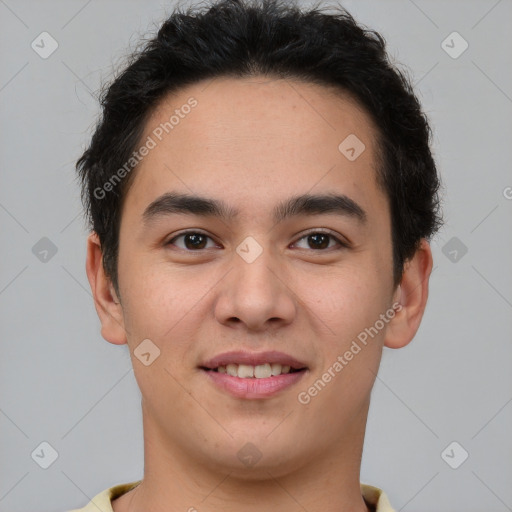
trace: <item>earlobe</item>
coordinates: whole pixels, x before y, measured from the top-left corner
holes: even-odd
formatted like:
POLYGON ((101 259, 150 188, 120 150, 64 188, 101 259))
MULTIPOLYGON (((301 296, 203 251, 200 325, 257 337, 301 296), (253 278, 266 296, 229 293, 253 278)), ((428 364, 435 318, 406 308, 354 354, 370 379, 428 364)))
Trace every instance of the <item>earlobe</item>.
POLYGON ((395 316, 388 325, 384 342, 384 346, 391 348, 402 348, 412 341, 418 329, 425 310, 428 297, 429 280, 432 269, 433 262, 431 249, 427 239, 422 239, 419 247, 413 257, 406 262, 401 282, 394 294, 394 301, 397 305, 395 316))
POLYGON ((87 240, 87 249, 86 270, 95 304, 96 310, 102 326, 101 333, 104 339, 114 344, 123 344, 127 342, 122 307, 113 287, 111 280, 105 273, 103 266, 103 256, 100 242, 97 234, 92 231, 87 240))

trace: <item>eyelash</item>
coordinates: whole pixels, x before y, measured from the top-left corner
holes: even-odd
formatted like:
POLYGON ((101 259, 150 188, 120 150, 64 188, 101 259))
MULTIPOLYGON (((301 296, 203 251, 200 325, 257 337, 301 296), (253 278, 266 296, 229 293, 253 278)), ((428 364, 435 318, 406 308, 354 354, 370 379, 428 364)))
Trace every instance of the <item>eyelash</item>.
MULTIPOLYGON (((348 243, 341 240, 330 231, 328 230, 320 230, 316 229, 318 230, 311 231, 301 236, 297 241, 301 241, 311 235, 318 234, 322 234, 327 235, 338 243, 339 247, 338 248, 334 247, 322 249, 309 249, 310 251, 319 252, 327 252, 333 250, 340 250, 349 248, 350 246, 348 243)), ((214 239, 207 234, 197 230, 189 230, 178 234, 171 239, 165 243, 165 246, 172 245, 175 240, 188 234, 198 234, 206 237, 212 240, 214 239)), ((200 249, 196 250, 184 249, 178 247, 179 250, 190 253, 195 252, 201 252, 207 249, 200 249)))

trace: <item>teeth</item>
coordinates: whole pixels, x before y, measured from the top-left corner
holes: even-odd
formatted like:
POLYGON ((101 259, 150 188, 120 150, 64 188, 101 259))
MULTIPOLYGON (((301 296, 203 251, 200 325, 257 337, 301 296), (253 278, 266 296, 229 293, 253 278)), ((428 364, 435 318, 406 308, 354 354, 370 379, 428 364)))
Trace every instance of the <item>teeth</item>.
POLYGON ((272 363, 271 366, 271 376, 280 375, 282 370, 282 365, 278 363, 272 363))
POLYGON ((271 369, 271 365, 267 363, 266 364, 260 365, 254 367, 254 377, 259 378, 267 378, 271 376, 272 374, 271 369))
POLYGON ((289 365, 282 365, 278 363, 267 363, 255 366, 243 364, 229 364, 225 366, 218 366, 217 371, 234 377, 245 378, 267 378, 278 375, 290 373, 291 369, 289 365))
POLYGON ((238 365, 234 364, 228 364, 226 367, 227 373, 228 375, 236 377, 238 373, 238 365))
POLYGON ((243 378, 254 377, 254 367, 249 365, 240 364, 239 366, 238 364, 238 377, 243 378))

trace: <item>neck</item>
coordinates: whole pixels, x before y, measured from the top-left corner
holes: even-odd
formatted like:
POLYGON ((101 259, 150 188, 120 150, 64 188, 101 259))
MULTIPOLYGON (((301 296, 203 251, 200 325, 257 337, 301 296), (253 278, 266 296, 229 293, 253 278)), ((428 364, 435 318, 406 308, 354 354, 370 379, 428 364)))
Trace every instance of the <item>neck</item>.
POLYGON ((316 512, 369 512, 368 508, 361 495, 359 476, 368 405, 359 417, 354 420, 335 446, 331 446, 323 453, 295 455, 287 461, 280 461, 279 465, 260 467, 258 463, 245 475, 241 474, 240 468, 221 466, 216 462, 192 457, 177 445, 170 443, 162 431, 143 409, 144 437, 144 479, 136 488, 113 501, 114 512, 141 512, 148 510, 155 512, 166 512, 170 509, 192 512, 212 512, 220 510, 227 512, 259 512, 266 509, 275 512, 316 512))

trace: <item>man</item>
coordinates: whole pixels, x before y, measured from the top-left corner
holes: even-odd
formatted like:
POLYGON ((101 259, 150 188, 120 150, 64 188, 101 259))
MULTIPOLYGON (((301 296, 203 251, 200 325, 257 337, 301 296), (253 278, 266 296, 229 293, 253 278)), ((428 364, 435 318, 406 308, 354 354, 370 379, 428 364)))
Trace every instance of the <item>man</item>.
POLYGON ((145 458, 144 479, 104 489, 82 510, 110 512, 217 511, 391 512, 390 502, 383 490, 358 481, 371 390, 379 367, 383 347, 399 348, 409 344, 419 327, 427 300, 432 258, 428 240, 440 226, 437 171, 429 148, 430 127, 405 77, 387 61, 383 39, 375 32, 364 30, 341 8, 337 13, 303 12, 288 3, 225 0, 206 8, 174 13, 105 92, 102 118, 88 148, 78 162, 84 201, 91 222, 86 268, 105 339, 114 344, 128 344, 142 399, 145 458))

